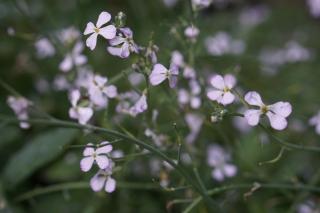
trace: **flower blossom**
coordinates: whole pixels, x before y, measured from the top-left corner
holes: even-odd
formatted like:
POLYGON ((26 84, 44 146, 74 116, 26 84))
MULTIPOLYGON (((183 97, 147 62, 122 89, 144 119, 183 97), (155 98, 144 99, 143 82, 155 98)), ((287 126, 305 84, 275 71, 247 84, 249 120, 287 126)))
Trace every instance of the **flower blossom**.
POLYGON ((212 145, 208 147, 207 159, 208 165, 214 168, 211 175, 214 179, 218 181, 222 181, 227 177, 231 177, 235 176, 237 172, 237 167, 234 165, 227 162, 230 160, 230 156, 224 149, 217 145, 212 145))
POLYGON ((190 131, 185 140, 186 140, 187 143, 193 143, 196 139, 201 129, 202 125, 204 121, 204 118, 200 115, 193 113, 189 113, 185 115, 185 120, 190 130, 190 131))
POLYGON ((78 119, 78 122, 83 125, 87 123, 89 121, 93 114, 93 112, 92 108, 88 107, 81 106, 78 104, 80 99, 81 95, 79 90, 73 90, 70 92, 69 99, 70 101, 72 106, 69 110, 69 116, 74 119, 78 119))
POLYGON ((99 75, 95 75, 91 80, 88 87, 88 91, 90 100, 93 104, 100 108, 106 107, 108 103, 108 98, 113 98, 117 96, 117 88, 113 85, 107 85, 108 79, 99 75))
POLYGON ((185 36, 193 41, 195 41, 195 40, 198 36, 200 31, 199 30, 198 28, 192 25, 190 26, 188 26, 185 30, 184 32, 185 36))
POLYGON ((151 85, 155 86, 160 84, 167 79, 169 80, 169 85, 172 89, 173 88, 176 86, 178 78, 179 71, 177 67, 173 65, 168 69, 161 64, 155 64, 149 78, 151 85))
POLYGON ((142 113, 147 110, 148 107, 147 102, 147 97, 145 91, 140 97, 139 94, 134 91, 130 91, 119 95, 120 102, 119 103, 116 107, 116 111, 119 113, 128 114, 134 117, 135 117, 139 114, 142 113))
POLYGON ((90 187, 91 187, 93 191, 97 192, 102 190, 104 188, 105 191, 109 193, 112 193, 116 188, 116 180, 111 177, 112 173, 113 166, 114 162, 110 161, 107 167, 104 169, 99 170, 91 179, 90 182, 90 187))
POLYGON ((189 83, 191 90, 190 92, 185 89, 180 89, 178 92, 178 102, 183 105, 190 104, 191 108, 196 109, 198 109, 201 105, 201 99, 200 95, 201 91, 201 88, 199 84, 196 80, 191 80, 189 83))
POLYGON ((138 53, 139 49, 138 47, 133 40, 133 33, 130 28, 120 28, 119 31, 120 31, 118 35, 114 38, 109 41, 109 42, 112 47, 107 47, 108 52, 112 55, 117 56, 122 58, 126 58, 129 57, 131 52, 138 53))
POLYGON ((18 118, 20 121, 21 119, 20 126, 21 128, 26 129, 30 127, 30 125, 29 123, 22 120, 28 120, 27 119, 29 118, 28 113, 28 108, 30 104, 27 99, 26 99, 22 97, 17 97, 9 96, 7 100, 7 102, 10 107, 14 112, 18 118))
POLYGON ((253 91, 249 92, 245 95, 245 100, 249 105, 259 107, 258 109, 249 109, 245 111, 244 116, 247 121, 249 125, 254 126, 258 125, 260 118, 261 115, 266 115, 269 119, 272 128, 276 129, 277 130, 282 130, 286 128, 287 126, 287 122, 286 118, 290 115, 292 111, 292 107, 290 103, 288 102, 278 102, 274 104, 270 105, 265 105, 262 101, 261 97, 260 96, 257 92, 253 91))
POLYGON ((310 119, 309 122, 310 125, 315 126, 316 130, 316 133, 320 135, 320 111, 310 119))
POLYGON ((230 104, 234 101, 235 97, 231 92, 232 88, 236 85, 236 80, 234 76, 230 74, 228 74, 223 77, 221 75, 217 75, 212 78, 210 82, 214 89, 210 89, 207 93, 207 97, 211 100, 216 101, 222 105, 226 105, 230 104))
POLYGON ((90 170, 94 162, 97 164, 100 169, 105 169, 109 166, 110 162, 109 158, 108 158, 107 154, 111 152, 113 148, 112 145, 110 145, 108 141, 104 141, 99 144, 98 148, 94 148, 92 143, 88 143, 86 148, 84 149, 83 154, 83 158, 80 162, 80 167, 82 171, 86 172, 90 170))
POLYGON ((75 66, 77 66, 85 64, 87 62, 87 58, 86 56, 81 54, 81 53, 83 50, 83 43, 80 41, 78 41, 74 46, 71 52, 66 54, 65 58, 63 60, 59 65, 59 69, 64 72, 68 72, 69 71, 75 66))
POLYGON ((98 35, 100 35, 104 37, 106 39, 112 39, 115 37, 116 33, 116 29, 114 25, 109 25, 102 27, 104 25, 110 21, 111 19, 111 15, 107 12, 103 11, 105 12, 101 12, 98 18, 96 25, 95 25, 91 22, 88 23, 84 32, 84 35, 87 35, 92 34, 87 38, 86 42, 86 46, 93 50, 95 49, 98 35))
POLYGON ((37 40, 35 44, 36 52, 37 57, 43 59, 41 58, 45 58, 53 56, 55 53, 55 49, 54 47, 49 40, 50 39, 44 38, 40 38, 42 39, 37 40))

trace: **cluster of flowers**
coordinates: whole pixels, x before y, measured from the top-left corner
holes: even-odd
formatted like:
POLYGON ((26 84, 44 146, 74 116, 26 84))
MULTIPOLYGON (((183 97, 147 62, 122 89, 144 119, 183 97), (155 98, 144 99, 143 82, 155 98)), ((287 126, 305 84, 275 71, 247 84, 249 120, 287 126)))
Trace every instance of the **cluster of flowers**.
POLYGON ((95 146, 91 143, 87 144, 87 146, 83 152, 83 158, 80 162, 80 167, 83 172, 88 172, 92 167, 94 163, 99 167, 99 171, 92 177, 90 181, 90 185, 93 191, 100 191, 104 188, 106 192, 110 193, 114 191, 116 187, 116 180, 111 177, 114 167, 114 163, 107 154, 110 154, 113 148, 111 144, 107 141, 103 141, 97 146, 95 146))

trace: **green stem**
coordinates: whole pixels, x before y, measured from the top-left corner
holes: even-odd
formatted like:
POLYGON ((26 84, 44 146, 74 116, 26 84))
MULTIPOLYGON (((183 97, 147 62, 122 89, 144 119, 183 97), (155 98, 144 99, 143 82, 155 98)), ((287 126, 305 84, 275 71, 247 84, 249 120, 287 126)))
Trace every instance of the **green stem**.
MULTIPOLYGON (((82 189, 86 189, 90 188, 88 182, 70 182, 72 183, 67 183, 57 184, 42 188, 37 188, 22 194, 18 196, 14 199, 16 202, 19 202, 30 199, 34 197, 54 192, 62 191, 67 190, 82 189)), ((159 185, 148 183, 142 183, 122 182, 117 182, 117 187, 121 188, 134 189, 148 190, 153 189, 160 189, 159 185)))
MULTIPOLYGON (((280 184, 275 183, 272 183, 268 184, 259 184, 259 188, 272 189, 276 189, 295 190, 303 190, 320 193, 320 188, 314 187, 315 186, 300 185, 280 184)), ((244 189, 251 189, 253 186, 253 184, 238 184, 234 185, 231 185, 219 187, 213 189, 208 191, 208 195, 212 196, 229 190, 244 189)), ((201 202, 203 198, 202 197, 198 197, 182 212, 184 213, 188 213, 201 202)))

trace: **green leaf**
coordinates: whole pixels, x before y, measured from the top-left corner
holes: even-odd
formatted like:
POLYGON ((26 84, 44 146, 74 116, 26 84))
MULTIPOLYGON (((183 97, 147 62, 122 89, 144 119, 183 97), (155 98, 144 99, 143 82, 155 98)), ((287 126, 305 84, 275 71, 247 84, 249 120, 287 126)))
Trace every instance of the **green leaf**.
POLYGON ((34 173, 38 169, 55 159, 58 156, 64 151, 64 146, 72 142, 78 131, 73 129, 54 129, 38 135, 32 139, 19 151, 14 155, 13 155, 4 169, 3 177, 3 181, 8 189, 10 189, 14 187, 34 173))

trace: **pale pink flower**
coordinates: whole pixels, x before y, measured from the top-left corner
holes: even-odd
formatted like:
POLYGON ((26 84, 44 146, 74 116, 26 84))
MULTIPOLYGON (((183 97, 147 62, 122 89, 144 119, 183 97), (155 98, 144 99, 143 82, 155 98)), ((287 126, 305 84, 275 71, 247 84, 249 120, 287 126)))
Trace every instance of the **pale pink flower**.
POLYGON ((136 103, 129 109, 130 114, 135 117, 137 115, 147 110, 148 108, 147 102, 147 98, 146 94, 143 93, 136 103))
POLYGON ((86 42, 86 46, 90 48, 91 50, 95 49, 98 35, 100 35, 104 37, 106 39, 112 39, 115 37, 116 33, 116 29, 114 25, 109 25, 102 27, 111 20, 111 16, 108 12, 102 11, 104 12, 101 12, 98 18, 96 25, 95 25, 91 22, 88 23, 84 32, 84 35, 87 35, 92 34, 87 38, 86 42))
POLYGON ((244 116, 247 121, 249 125, 254 126, 258 125, 260 118, 261 115, 266 115, 269 119, 272 128, 276 129, 277 130, 282 130, 286 128, 287 126, 287 122, 286 118, 290 115, 292 111, 292 107, 290 103, 288 102, 278 102, 274 104, 270 105, 265 105, 262 101, 261 97, 260 96, 257 92, 253 91, 249 92, 245 95, 245 100, 249 105, 254 106, 259 108, 257 109, 248 109, 244 114, 244 116))
POLYGON ((237 167, 234 165, 227 162, 230 160, 230 155, 221 147, 217 145, 212 145, 208 147, 207 159, 208 165, 214 168, 211 174, 214 179, 218 181, 222 181, 227 177, 231 177, 235 176, 237 172, 237 167))
POLYGON ((191 108, 196 109, 200 108, 200 107, 202 103, 200 94, 201 92, 201 88, 197 81, 195 80, 193 80, 189 82, 189 86, 190 86, 191 90, 190 92, 185 89, 180 89, 178 92, 178 102, 183 105, 185 105, 190 104, 191 108))
POLYGON ((130 91, 125 93, 119 94, 118 99, 119 97, 120 101, 116 107, 116 111, 120 113, 127 114, 131 115, 131 116, 135 117, 139 114, 142 113, 147 110, 148 107, 147 102, 147 97, 145 91, 140 97, 139 94, 134 91, 130 91))
POLYGON ((71 103, 72 107, 69 110, 69 116, 74 119, 77 119, 79 123, 83 125, 87 123, 89 121, 93 114, 93 112, 92 108, 88 107, 79 106, 78 103, 80 99, 81 95, 79 90, 72 90, 69 95, 69 99, 71 103))
POLYGON ((14 112, 19 120, 21 120, 20 125, 21 128, 26 129, 30 127, 30 125, 28 122, 24 121, 23 120, 27 120, 29 117, 28 112, 28 108, 30 105, 29 101, 26 99, 22 97, 16 97, 10 96, 7 98, 7 102, 10 107, 14 112))
POLYGON ((196 73, 193 67, 192 67, 188 65, 187 64, 184 68, 183 73, 183 77, 187 79, 194 79, 196 77, 196 73))
POLYGON ((107 47, 108 52, 112 55, 117 56, 122 58, 126 58, 129 57, 131 52, 138 53, 139 49, 138 47, 133 40, 133 33, 130 28, 120 28, 119 31, 120 31, 118 35, 114 38, 109 41, 109 42, 112 47, 107 47))
POLYGON ((99 170, 91 179, 90 182, 90 187, 91 187, 93 191, 97 192, 102 190, 103 188, 106 192, 110 193, 114 192, 116 188, 116 180, 111 177, 112 173, 113 166, 113 162, 110 161, 108 166, 104 169, 99 170))
POLYGON ((234 101, 235 97, 231 92, 232 88, 236 85, 236 80, 234 76, 230 74, 228 74, 223 77, 219 75, 214 76, 210 81, 212 87, 213 85, 213 89, 210 89, 207 93, 207 97, 211 100, 216 101, 222 105, 226 105, 230 104, 234 101))
POLYGON ((176 66, 180 68, 184 67, 185 65, 184 59, 183 55, 178 51, 176 50, 172 52, 171 55, 171 64, 176 66))
POLYGON ((309 10, 312 16, 316 18, 319 18, 320 16, 320 0, 307 0, 307 4, 309 8, 309 10))
POLYGON ((67 53, 65 57, 61 63, 59 65, 59 69, 64 72, 68 72, 69 71, 75 66, 79 66, 85 64, 87 61, 87 57, 81 53, 83 50, 83 43, 80 41, 78 41, 74 46, 71 52, 67 53))
POLYGON ((86 148, 84 149, 83 154, 83 158, 80 162, 80 167, 82 171, 86 172, 90 170, 94 162, 95 163, 96 163, 100 169, 105 169, 109 166, 110 162, 109 158, 108 158, 107 154, 111 152, 113 148, 112 145, 110 145, 108 141, 104 141, 100 143, 96 149, 94 148, 92 143, 88 143, 86 148))
POLYGON ((102 108, 107 106, 108 102, 108 98, 115 98, 117 95, 117 88, 113 85, 109 85, 107 84, 108 80, 106 77, 103 77, 99 75, 95 75, 89 84, 88 91, 90 100, 93 104, 99 108, 102 108))
POLYGON ((36 54, 38 58, 45 58, 53 56, 55 53, 55 49, 53 45, 51 43, 49 39, 45 38, 41 38, 35 42, 36 54))
POLYGON ((198 37, 199 33, 200 32, 198 28, 192 25, 190 26, 189 26, 185 29, 184 33, 186 37, 192 40, 194 40, 198 37))
POLYGON ((173 65, 168 69, 161 64, 155 64, 149 78, 151 85, 155 86, 160 84, 167 79, 169 80, 169 85, 172 89, 173 88, 176 86, 178 78, 179 71, 177 67, 173 65))
POLYGON ((309 122, 310 125, 315 126, 316 132, 316 133, 320 135, 320 111, 310 119, 309 122))

